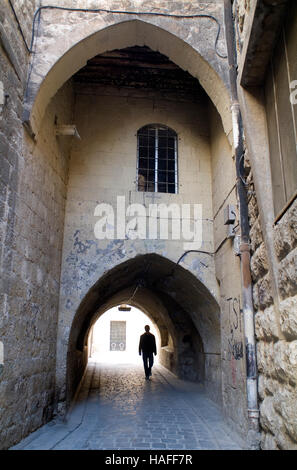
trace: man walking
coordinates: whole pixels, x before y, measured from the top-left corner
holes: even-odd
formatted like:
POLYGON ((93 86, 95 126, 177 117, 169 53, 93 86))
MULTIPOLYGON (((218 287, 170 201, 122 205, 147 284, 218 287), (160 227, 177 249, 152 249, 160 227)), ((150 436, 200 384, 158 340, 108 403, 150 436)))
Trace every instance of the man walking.
POLYGON ((152 374, 152 368, 154 360, 153 355, 154 353, 155 357, 157 353, 156 348, 155 336, 149 332, 151 326, 147 325, 145 327, 145 333, 140 336, 139 349, 139 356, 142 353, 145 375, 147 381, 152 374))

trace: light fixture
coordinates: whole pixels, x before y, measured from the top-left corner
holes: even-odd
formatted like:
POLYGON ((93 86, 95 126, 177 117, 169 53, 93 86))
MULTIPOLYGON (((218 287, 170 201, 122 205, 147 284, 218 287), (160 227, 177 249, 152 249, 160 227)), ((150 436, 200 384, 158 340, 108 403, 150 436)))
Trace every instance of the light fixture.
POLYGON ((77 139, 81 139, 79 134, 75 125, 57 125, 56 128, 55 132, 56 136, 73 136, 77 138, 77 139))
POLYGON ((121 304, 118 308, 119 311, 131 311, 131 307, 125 304, 121 304))

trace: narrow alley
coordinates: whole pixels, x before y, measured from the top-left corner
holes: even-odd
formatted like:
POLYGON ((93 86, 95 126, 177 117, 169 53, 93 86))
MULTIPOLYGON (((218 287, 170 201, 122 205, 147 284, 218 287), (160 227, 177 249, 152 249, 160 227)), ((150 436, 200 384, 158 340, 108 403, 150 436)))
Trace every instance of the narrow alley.
POLYGON ((160 365, 154 366, 153 375, 149 382, 144 379, 142 365, 101 363, 91 360, 75 403, 68 416, 67 423, 51 421, 16 445, 12 449, 37 450, 44 450, 48 449, 61 450, 129 449, 133 450, 148 449, 214 449, 241 449, 242 445, 237 436, 227 427, 217 406, 204 395, 201 387, 197 384, 180 380, 160 365))
POLYGON ((0 0, 0 450, 104 450, 108 453, 170 454, 199 450, 297 450, 297 59, 297 0, 288 0, 76 0, 0 0), (151 380, 145 379, 141 355, 155 361, 151 380), (146 338, 149 347, 139 348, 140 338, 148 328, 156 340, 146 338))

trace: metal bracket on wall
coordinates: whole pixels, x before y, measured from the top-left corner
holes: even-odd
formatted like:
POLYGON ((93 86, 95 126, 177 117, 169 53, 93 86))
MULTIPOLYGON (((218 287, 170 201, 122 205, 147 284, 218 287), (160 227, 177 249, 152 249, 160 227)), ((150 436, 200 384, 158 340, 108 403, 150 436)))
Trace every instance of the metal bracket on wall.
POLYGON ((240 235, 236 235, 234 238, 233 243, 233 249, 236 256, 240 256, 240 247, 241 239, 240 235))
POLYGON ((227 238, 234 238, 235 236, 235 229, 236 213, 234 205, 228 203, 224 210, 224 225, 227 225, 227 235, 226 233, 227 238))
POLYGON ((57 127, 56 125, 56 130, 55 132, 56 136, 73 136, 79 139, 81 139, 80 135, 79 134, 75 125, 58 125, 57 127))

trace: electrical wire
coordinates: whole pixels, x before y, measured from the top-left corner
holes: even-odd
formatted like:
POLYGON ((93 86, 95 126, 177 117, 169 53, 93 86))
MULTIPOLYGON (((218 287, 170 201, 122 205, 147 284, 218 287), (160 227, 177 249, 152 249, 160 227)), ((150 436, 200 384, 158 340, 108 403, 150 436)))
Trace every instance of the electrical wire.
POLYGON ((131 304, 131 303, 137 292, 139 288, 144 287, 145 287, 145 277, 147 274, 151 265, 151 263, 149 262, 146 267, 145 271, 144 272, 144 276, 138 280, 135 288, 133 293, 130 297, 128 301, 127 302, 126 301, 127 305, 131 304))
POLYGON ((29 53, 31 53, 31 48, 29 47, 25 37, 20 23, 16 12, 14 7, 11 1, 12 0, 8 0, 14 16, 17 23, 18 27, 19 30, 24 43, 26 48, 29 53))
MULTIPOLYGON (((62 7, 50 5, 42 5, 35 12, 33 17, 30 46, 29 48, 22 33, 22 37, 30 54, 34 54, 34 42, 36 34, 36 23, 40 24, 41 14, 41 10, 52 10, 54 9, 63 11, 93 13, 99 13, 120 14, 142 16, 151 16, 166 17, 180 19, 207 18, 215 22, 218 28, 214 46, 216 54, 222 59, 226 59, 227 56, 220 53, 217 48, 218 41, 220 36, 221 28, 220 22, 212 15, 208 14, 204 14, 182 15, 158 12, 143 12, 127 11, 103 9, 90 9, 78 8, 62 7)), ((31 74, 33 70, 33 61, 31 59, 25 89, 25 97, 27 96, 29 89, 29 85, 31 74)), ((19 22, 15 13, 17 22, 19 22)), ((12 3, 11 5, 13 9, 12 3)), ((15 14, 14 8, 13 10, 15 14)))
POLYGON ((182 254, 176 263, 177 266, 185 256, 189 253, 198 253, 205 254, 210 256, 214 256, 219 250, 228 238, 226 236, 214 252, 210 252, 201 250, 188 250, 182 254))
POLYGON ((35 11, 33 19, 31 41, 29 51, 31 53, 33 53, 33 47, 35 36, 35 25, 38 14, 43 10, 56 9, 56 10, 77 12, 92 13, 98 13, 121 14, 129 15, 146 16, 151 16, 166 17, 180 19, 186 19, 205 18, 210 19, 216 23, 218 29, 215 41, 215 51, 218 56, 223 59, 227 59, 227 56, 220 53, 217 48, 217 44, 220 36, 221 28, 220 23, 217 18, 212 15, 208 14, 201 14, 183 15, 167 13, 159 12, 147 12, 125 11, 120 10, 98 9, 73 8, 67 7, 62 7, 50 5, 41 6, 35 11))
MULTIPOLYGON (((172 278, 177 267, 183 258, 189 253, 200 253, 205 254, 210 256, 214 256, 228 239, 229 238, 225 237, 214 252, 210 252, 201 250, 188 250, 183 253, 178 260, 174 265, 169 274, 160 277, 156 282, 155 280, 155 284, 160 282, 161 280, 164 281, 164 279, 168 278, 172 278)), ((199 262, 205 267, 209 267, 203 263, 199 260, 199 262)))

